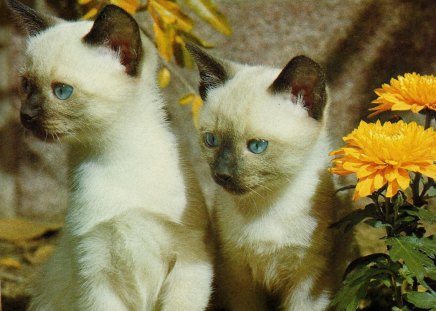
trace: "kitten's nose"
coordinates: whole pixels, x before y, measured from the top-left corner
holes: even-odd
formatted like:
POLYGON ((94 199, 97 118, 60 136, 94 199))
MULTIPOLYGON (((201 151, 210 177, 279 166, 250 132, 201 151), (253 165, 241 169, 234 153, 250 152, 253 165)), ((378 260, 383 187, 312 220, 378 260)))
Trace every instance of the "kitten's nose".
POLYGON ((21 122, 24 123, 22 124, 28 126, 29 125, 33 122, 31 121, 37 116, 28 115, 30 114, 21 113, 20 116, 21 122))
POLYGON ((20 118, 22 123, 25 127, 30 128, 34 126, 35 122, 36 119, 39 113, 39 109, 34 109, 28 108, 25 106, 21 108, 20 114, 20 118))
POLYGON ((220 174, 216 174, 217 179, 223 182, 228 182, 232 180, 232 176, 229 174, 222 173, 220 174))

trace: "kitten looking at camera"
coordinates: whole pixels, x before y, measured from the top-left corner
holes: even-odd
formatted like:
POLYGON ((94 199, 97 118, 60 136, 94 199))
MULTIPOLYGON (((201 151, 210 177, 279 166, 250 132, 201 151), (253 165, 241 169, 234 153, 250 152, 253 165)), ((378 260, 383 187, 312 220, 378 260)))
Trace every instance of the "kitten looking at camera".
POLYGON ((208 248, 207 215, 200 192, 194 180, 187 178, 182 170, 175 138, 165 120, 162 100, 155 83, 158 59, 154 46, 140 31, 136 21, 123 10, 115 6, 106 6, 94 22, 86 21, 69 22, 41 14, 15 0, 8 0, 7 3, 18 23, 29 35, 22 75, 22 96, 21 119, 24 126, 43 140, 61 140, 71 145, 71 188, 64 230, 54 254, 43 268, 39 279, 33 289, 30 310, 152 310, 181 311, 204 310, 208 303, 212 277, 212 259, 208 248))
POLYGON ((199 122, 200 143, 203 155, 209 164, 212 176, 218 186, 213 209, 213 225, 218 237, 217 282, 217 300, 226 310, 239 311, 256 311, 274 309, 293 311, 327 310, 332 293, 342 278, 347 255, 346 239, 327 227, 335 221, 340 204, 334 190, 333 183, 327 169, 329 162, 328 154, 331 149, 326 131, 326 111, 328 106, 324 71, 312 60, 303 56, 293 58, 282 71, 268 67, 242 65, 216 59, 191 44, 189 49, 197 63, 200 75, 200 94, 204 101, 199 122))

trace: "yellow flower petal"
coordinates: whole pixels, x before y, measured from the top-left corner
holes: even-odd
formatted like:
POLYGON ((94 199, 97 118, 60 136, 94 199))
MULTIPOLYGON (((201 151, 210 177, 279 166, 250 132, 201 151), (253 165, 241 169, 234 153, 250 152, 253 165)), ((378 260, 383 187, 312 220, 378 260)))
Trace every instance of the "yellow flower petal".
POLYGON ((376 173, 374 176, 374 187, 377 189, 379 189, 383 187, 386 183, 387 182, 383 175, 379 173, 376 173))
POLYGON ((5 267, 10 268, 17 269, 21 268, 21 263, 17 260, 13 258, 5 257, 7 258, 0 258, 0 267, 5 267))
POLYGON ((187 94, 180 99, 179 100, 179 104, 183 105, 187 105, 192 103, 196 95, 193 93, 189 93, 187 94))
POLYGON ((153 29, 155 34, 155 38, 159 53, 166 61, 170 61, 173 55, 173 44, 175 37, 175 31, 172 27, 168 27, 164 29, 163 29, 156 23, 153 24, 153 29))
POLYGON ((361 178, 366 177, 373 174, 376 170, 375 166, 370 164, 365 165, 361 166, 360 167, 356 174, 358 178, 361 178))
POLYGON ((158 81, 160 88, 166 88, 169 84, 171 79, 171 75, 169 71, 166 67, 162 67, 160 71, 159 70, 158 81))
POLYGON ((369 195, 373 192, 372 189, 372 179, 368 178, 367 178, 358 182, 357 186, 356 184, 356 189, 359 193, 359 195, 360 197, 364 197, 369 195))
POLYGON ((130 14, 135 14, 140 5, 139 1, 135 0, 110 0, 110 3, 120 7, 126 11, 130 14))
POLYGON ((93 8, 91 9, 81 18, 86 19, 91 19, 97 15, 98 11, 98 9, 97 8, 93 8))
POLYGON ((392 197, 398 192, 399 188, 398 183, 396 181, 392 181, 394 182, 389 183, 386 191, 386 197, 390 198, 392 197))
POLYGON ((166 24, 171 25, 185 32, 191 32, 193 26, 193 22, 191 18, 182 12, 180 8, 177 3, 171 1, 165 0, 149 0, 149 10, 153 13, 152 16, 158 16, 166 24))
POLYGON ((362 163, 347 162, 343 164, 344 169, 345 169, 352 172, 356 172, 361 168, 362 164, 362 163))
POLYGON ((203 104, 203 102, 200 96, 196 95, 193 101, 192 106, 192 113, 194 124, 197 130, 198 128, 199 130, 199 121, 200 111, 203 104))
POLYGON ((399 169, 397 174, 396 179, 401 189, 405 190, 405 189, 409 187, 410 179, 410 177, 406 169, 399 169))
POLYGON ((227 20, 223 14, 216 9, 215 1, 211 0, 186 0, 187 4, 191 7, 194 12, 213 27, 218 31, 226 35, 230 35, 232 32, 231 28, 227 20))

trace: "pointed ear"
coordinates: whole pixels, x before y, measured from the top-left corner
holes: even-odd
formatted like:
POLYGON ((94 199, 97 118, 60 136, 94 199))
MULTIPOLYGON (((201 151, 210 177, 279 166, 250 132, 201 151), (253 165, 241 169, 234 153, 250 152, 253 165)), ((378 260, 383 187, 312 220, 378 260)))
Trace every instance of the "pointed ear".
POLYGON ((30 36, 33 36, 41 32, 51 26, 56 24, 56 18, 49 16, 43 14, 36 11, 24 4, 19 1, 15 0, 6 0, 6 4, 9 9, 12 13, 12 15, 18 27, 30 36))
POLYGON ((109 5, 104 8, 97 17, 92 28, 88 34, 82 39, 84 43, 94 46, 105 46, 119 53, 121 64, 125 66, 126 70, 126 73, 132 76, 137 76, 139 71, 139 67, 142 57, 143 52, 139 27, 135 19, 122 9, 113 5, 109 5))
POLYGON ((323 111, 326 104, 326 80, 324 72, 320 65, 308 57, 302 56, 297 56, 292 59, 285 67, 269 88, 269 91, 274 94, 286 92, 289 92, 291 97, 303 96, 304 105, 308 110, 310 116, 318 120, 322 118, 323 111))
POLYGON ((186 47, 190 53, 193 57, 197 65, 200 75, 200 79, 199 92, 202 99, 205 100, 207 96, 207 92, 212 89, 224 84, 228 79, 228 74, 224 67, 225 66, 205 52, 197 46, 187 42, 186 47))

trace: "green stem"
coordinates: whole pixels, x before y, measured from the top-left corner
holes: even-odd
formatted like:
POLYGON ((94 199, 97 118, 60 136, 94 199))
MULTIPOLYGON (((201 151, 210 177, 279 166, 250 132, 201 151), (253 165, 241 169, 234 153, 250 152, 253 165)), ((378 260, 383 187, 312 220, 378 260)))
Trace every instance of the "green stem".
POLYGON ((431 125, 432 119, 436 116, 433 116, 433 112, 429 110, 425 114, 426 118, 425 116, 425 122, 424 129, 428 129, 431 125))
POLYGON ((397 278, 396 272, 386 268, 382 269, 379 269, 378 273, 376 274, 381 274, 385 273, 389 275, 390 275, 390 281, 395 292, 395 299, 398 307, 402 309, 403 305, 403 301, 401 293, 401 287, 397 286, 396 282, 397 278))
MULTIPOLYGON (((413 181, 411 185, 412 189, 413 202, 415 206, 421 207, 424 203, 423 198, 428 190, 428 189, 425 184, 423 190, 420 194, 419 187, 422 174, 418 172, 416 172, 413 181)), ((429 128, 430 128, 433 118, 435 118, 434 112, 431 110, 427 110, 425 114, 425 121, 424 128, 425 130, 429 128)), ((429 183, 431 187, 431 182, 429 179, 429 183)))
POLYGON ((395 293, 395 300, 396 298, 397 308, 398 306, 401 310, 403 307, 403 301, 401 293, 401 289, 396 283, 396 276, 395 274, 391 274, 391 283, 394 289, 395 293))
POLYGON ((412 193, 413 201, 414 205, 419 207, 422 206, 421 197, 420 193, 419 192, 419 186, 422 175, 422 174, 417 172, 416 171, 415 176, 411 185, 412 189, 412 193))
MULTIPOLYGON (((393 218, 393 230, 394 234, 396 234, 397 224, 397 222, 399 214, 399 207, 397 203, 396 203, 393 206, 394 217, 393 218)), ((397 195, 401 195, 401 192, 398 192, 397 195)), ((395 200, 396 202, 397 202, 397 200, 395 200)))
MULTIPOLYGON (((385 216, 384 214, 385 219, 384 219, 386 223, 388 223, 392 225, 391 221, 391 217, 390 216, 392 204, 391 205, 391 200, 390 198, 386 198, 385 201, 385 216)), ((386 227, 386 233, 388 237, 391 237, 392 233, 392 227, 386 227)))
POLYGON ((378 193, 375 193, 369 196, 374 203, 375 204, 377 213, 380 218, 383 218, 383 210, 381 206, 380 205, 378 198, 378 193))

